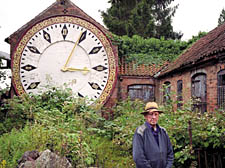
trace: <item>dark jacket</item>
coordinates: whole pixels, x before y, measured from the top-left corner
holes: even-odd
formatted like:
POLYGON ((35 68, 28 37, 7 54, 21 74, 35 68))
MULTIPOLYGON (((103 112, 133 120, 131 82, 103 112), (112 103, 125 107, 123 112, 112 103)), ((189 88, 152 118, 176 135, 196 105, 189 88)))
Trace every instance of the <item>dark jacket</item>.
POLYGON ((133 140, 133 158, 136 164, 136 168, 171 168, 173 163, 173 159, 174 159, 172 146, 169 138, 167 133, 165 129, 157 125, 159 129, 159 135, 158 133, 159 141, 159 146, 157 143, 152 133, 152 130, 147 126, 147 122, 137 128, 134 135, 133 140))

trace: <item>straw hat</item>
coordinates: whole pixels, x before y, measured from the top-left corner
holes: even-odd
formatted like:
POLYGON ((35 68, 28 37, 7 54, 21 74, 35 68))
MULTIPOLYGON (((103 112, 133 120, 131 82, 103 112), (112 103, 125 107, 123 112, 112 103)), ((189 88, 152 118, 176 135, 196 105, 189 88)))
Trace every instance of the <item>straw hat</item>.
POLYGON ((140 114, 145 114, 149 112, 156 112, 163 113, 163 111, 160 111, 158 108, 158 106, 156 102, 148 102, 145 107, 145 111, 140 114))

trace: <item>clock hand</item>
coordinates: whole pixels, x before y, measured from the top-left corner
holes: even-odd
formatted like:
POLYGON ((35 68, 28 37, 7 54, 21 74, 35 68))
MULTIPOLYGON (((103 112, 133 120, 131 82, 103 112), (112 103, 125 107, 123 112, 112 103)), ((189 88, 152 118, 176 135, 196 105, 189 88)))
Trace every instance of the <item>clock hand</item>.
POLYGON ((61 71, 65 71, 63 72, 68 71, 72 71, 70 72, 77 71, 81 71, 84 73, 82 74, 87 74, 90 70, 86 67, 85 67, 82 69, 75 68, 67 67, 61 71))
POLYGON ((69 56, 66 61, 65 65, 63 66, 61 70, 64 71, 66 70, 67 65, 69 62, 72 56, 79 41, 81 37, 83 32, 81 32, 79 36, 79 37, 75 43, 71 52, 69 56))
POLYGON ((86 67, 82 68, 84 69, 75 68, 67 67, 66 70, 69 71, 91 71, 86 67))

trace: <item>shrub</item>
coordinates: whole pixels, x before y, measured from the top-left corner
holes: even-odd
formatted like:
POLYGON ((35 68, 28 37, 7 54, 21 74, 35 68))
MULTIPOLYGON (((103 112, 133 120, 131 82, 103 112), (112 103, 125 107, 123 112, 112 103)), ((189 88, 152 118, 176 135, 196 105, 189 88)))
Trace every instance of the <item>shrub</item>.
MULTIPOLYGON (((86 100, 73 98, 67 91, 62 91, 55 89, 40 95, 28 97, 30 96, 15 97, 4 106, 7 115, 2 119, 0 142, 0 161, 6 160, 8 167, 15 167, 17 161, 25 151, 32 150, 42 151, 46 149, 49 149, 61 156, 66 156, 71 162, 73 166, 78 167, 98 166, 99 167, 135 167, 132 157, 132 139, 136 128, 144 122, 144 117, 139 113, 143 111, 144 103, 138 100, 132 101, 128 99, 120 102, 112 109, 114 115, 111 119, 107 120, 101 116, 101 111, 92 106, 86 106, 86 100)), ((174 148, 175 158, 174 167, 189 167, 197 164, 194 151, 197 147, 206 150, 212 150, 223 151, 225 145, 224 136, 225 128, 224 121, 225 113, 220 111, 209 113, 200 114, 191 110, 191 104, 183 104, 183 108, 176 111, 172 110, 175 102, 170 101, 169 104, 161 107, 164 113, 160 115, 159 124, 167 130, 174 148), (190 142, 190 125, 192 133, 192 145, 190 142)))

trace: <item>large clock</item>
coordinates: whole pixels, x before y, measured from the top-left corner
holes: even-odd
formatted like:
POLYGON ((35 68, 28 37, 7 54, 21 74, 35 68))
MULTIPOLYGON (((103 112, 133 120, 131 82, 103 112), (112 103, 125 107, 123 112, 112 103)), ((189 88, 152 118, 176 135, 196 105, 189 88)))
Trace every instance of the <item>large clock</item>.
POLYGON ((96 26, 90 22, 81 18, 72 16, 55 16, 41 21, 30 27, 18 42, 18 44, 13 53, 12 60, 13 85, 18 95, 21 95, 27 93, 37 94, 47 90, 49 88, 55 86, 65 88, 70 88, 74 94, 79 97, 87 97, 93 101, 98 100, 98 103, 104 103, 110 95, 114 87, 116 80, 117 63, 116 56, 110 41, 104 33, 96 26))

